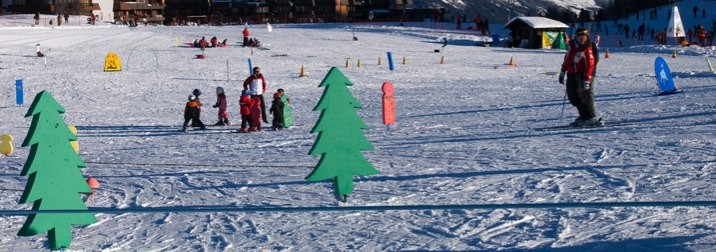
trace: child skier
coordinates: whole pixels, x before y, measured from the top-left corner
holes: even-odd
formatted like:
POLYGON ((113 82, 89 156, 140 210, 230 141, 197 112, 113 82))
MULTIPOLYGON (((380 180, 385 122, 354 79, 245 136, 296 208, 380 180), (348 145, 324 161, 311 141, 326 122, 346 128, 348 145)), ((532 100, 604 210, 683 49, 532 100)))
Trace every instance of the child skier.
POLYGON ((281 95, 283 95, 279 92, 275 92, 277 93, 274 93, 273 98, 272 105, 270 109, 270 113, 274 116, 272 123, 272 129, 275 130, 279 130, 284 128, 284 104, 281 100, 281 95))
POLYGON ((188 100, 185 107, 184 116, 185 120, 183 124, 182 132, 186 132, 190 120, 192 124, 199 125, 200 129, 205 130, 205 126, 199 117, 200 105, 196 96, 192 94, 193 95, 189 95, 188 100))
POLYGON ((213 105, 213 108, 219 108, 218 113, 218 117, 219 121, 214 125, 218 126, 221 126, 230 125, 228 118, 229 116, 227 110, 227 103, 226 98, 223 87, 218 87, 216 88, 217 96, 217 101, 215 105, 213 105))
POLYGON ((250 108, 252 105, 252 101, 249 95, 249 91, 247 90, 243 90, 239 101, 240 105, 240 110, 242 122, 241 125, 241 129, 237 132, 242 133, 246 133, 247 131, 247 126, 251 127, 254 125, 253 124, 251 120, 251 113, 250 108))
MULTIPOLYGON (((202 93, 199 89, 195 89, 192 91, 192 95, 194 95, 199 108, 196 116, 200 120, 201 108, 203 105, 199 97, 202 93)), ((193 121, 192 123, 192 127, 202 127, 203 123, 200 125, 195 122, 197 121, 193 121)))
POLYGON ((262 103, 260 98, 256 96, 252 96, 251 100, 250 111, 250 116, 252 124, 248 131, 250 132, 257 131, 261 131, 262 109, 261 103, 262 105, 262 103))

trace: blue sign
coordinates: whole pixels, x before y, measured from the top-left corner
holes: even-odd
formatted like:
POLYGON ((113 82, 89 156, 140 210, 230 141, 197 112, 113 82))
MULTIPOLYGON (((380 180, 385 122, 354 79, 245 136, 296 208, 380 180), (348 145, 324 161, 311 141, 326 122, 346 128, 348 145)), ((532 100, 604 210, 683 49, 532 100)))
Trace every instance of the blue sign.
POLYGON ((22 79, 18 79, 17 81, 16 79, 16 104, 18 105, 22 105, 24 101, 23 98, 23 81, 22 79))
POLYGON ((669 94, 678 92, 674 84, 671 72, 665 60, 661 57, 657 57, 655 61, 655 69, 656 77, 659 88, 659 94, 669 94))
POLYGON ((391 52, 387 52, 387 55, 389 63, 389 68, 392 73, 394 70, 394 65, 392 57, 392 53, 391 52))
POLYGON ((492 41, 491 46, 494 47, 499 47, 500 42, 500 38, 499 34, 495 33, 493 34, 492 35, 492 41))

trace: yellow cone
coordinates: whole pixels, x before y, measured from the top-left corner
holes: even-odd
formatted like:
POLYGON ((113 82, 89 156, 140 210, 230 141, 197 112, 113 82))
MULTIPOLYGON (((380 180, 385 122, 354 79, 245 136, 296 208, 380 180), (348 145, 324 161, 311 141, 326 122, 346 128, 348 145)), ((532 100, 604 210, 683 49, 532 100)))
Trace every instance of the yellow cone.
POLYGON ((403 63, 404 65, 408 63, 407 62, 406 56, 404 56, 402 61, 402 65, 403 63))
POLYGON ((440 64, 444 64, 444 56, 441 56, 440 64))
POLYGON ((300 76, 298 77, 306 77, 304 65, 302 65, 300 71, 300 76))
POLYGON ((0 154, 8 156, 12 154, 14 149, 12 142, 13 138, 12 136, 8 134, 3 134, 5 135, 0 136, 0 142, 1 140, 0 147, 0 154))
POLYGON ((379 55, 378 64, 379 65, 383 64, 382 63, 381 58, 379 55))
POLYGON ((357 66, 355 67, 360 68, 361 67, 361 63, 359 58, 357 61, 357 66))

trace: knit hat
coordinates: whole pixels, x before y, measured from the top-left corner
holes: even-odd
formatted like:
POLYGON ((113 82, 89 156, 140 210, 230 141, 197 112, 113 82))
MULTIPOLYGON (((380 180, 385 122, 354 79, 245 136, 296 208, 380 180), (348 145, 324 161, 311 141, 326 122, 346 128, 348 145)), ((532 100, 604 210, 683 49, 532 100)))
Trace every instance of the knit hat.
POLYGON ((224 89, 221 87, 217 87, 216 90, 217 94, 222 94, 224 93, 224 89))

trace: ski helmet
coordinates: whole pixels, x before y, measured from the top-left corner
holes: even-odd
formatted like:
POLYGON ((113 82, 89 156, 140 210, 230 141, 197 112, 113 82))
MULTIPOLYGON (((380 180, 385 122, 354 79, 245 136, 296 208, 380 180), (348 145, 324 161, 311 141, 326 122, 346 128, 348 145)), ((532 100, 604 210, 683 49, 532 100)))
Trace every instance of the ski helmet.
POLYGON ((192 94, 193 95, 189 95, 188 98, 189 101, 194 101, 196 98, 196 96, 192 94))
POLYGON ((222 94, 224 93, 224 89, 221 87, 217 87, 216 90, 217 94, 222 94))

